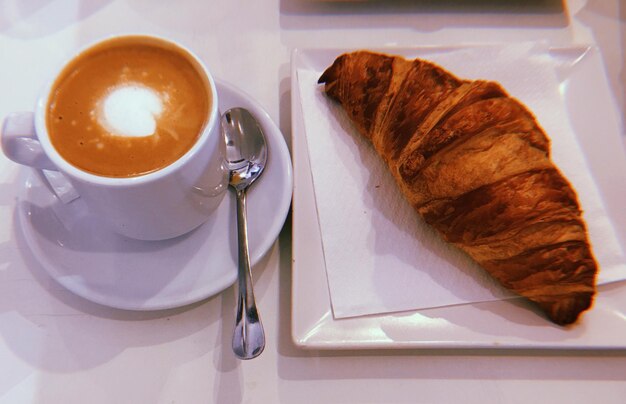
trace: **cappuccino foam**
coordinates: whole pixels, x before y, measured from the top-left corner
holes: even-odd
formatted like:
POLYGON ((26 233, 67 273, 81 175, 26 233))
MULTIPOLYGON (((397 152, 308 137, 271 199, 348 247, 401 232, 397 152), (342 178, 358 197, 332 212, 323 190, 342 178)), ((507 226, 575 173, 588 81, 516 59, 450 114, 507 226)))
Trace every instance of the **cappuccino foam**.
POLYGON ((100 125, 113 136, 140 137, 154 135, 157 127, 157 121, 163 110, 163 104, 167 97, 158 93, 154 90, 139 83, 133 83, 128 85, 124 85, 111 89, 99 103, 96 113, 97 119, 100 125))

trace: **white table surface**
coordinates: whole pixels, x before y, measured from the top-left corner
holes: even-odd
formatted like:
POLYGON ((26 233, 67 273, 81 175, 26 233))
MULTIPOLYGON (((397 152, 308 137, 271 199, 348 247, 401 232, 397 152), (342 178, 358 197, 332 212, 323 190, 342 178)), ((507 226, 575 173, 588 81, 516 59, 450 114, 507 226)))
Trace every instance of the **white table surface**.
MULTIPOLYGON (((479 402, 483 403, 572 402, 623 403, 626 396, 626 351, 590 352, 544 351, 302 351, 291 342, 291 231, 289 218, 276 244, 253 271, 259 306, 269 340, 265 352, 255 360, 243 362, 234 358, 230 347, 235 301, 234 288, 193 306, 157 312, 129 312, 106 308, 74 296, 49 277, 29 251, 16 225, 15 205, 22 168, 0 156, 0 403, 41 403, 286 403, 479 402)), ((325 1, 305 0, 121 1, 1 0, 0 5, 0 118, 12 111, 33 109, 38 92, 52 69, 74 48, 106 35, 132 32, 153 33, 179 40, 200 54, 218 78, 231 82, 253 96, 279 125, 289 143, 291 131, 290 92, 290 53, 293 48, 364 47, 405 46, 543 40, 555 45, 596 44, 601 50, 615 102, 623 118, 626 107, 626 2, 615 0, 526 1, 476 1, 465 7, 462 1, 325 1)))

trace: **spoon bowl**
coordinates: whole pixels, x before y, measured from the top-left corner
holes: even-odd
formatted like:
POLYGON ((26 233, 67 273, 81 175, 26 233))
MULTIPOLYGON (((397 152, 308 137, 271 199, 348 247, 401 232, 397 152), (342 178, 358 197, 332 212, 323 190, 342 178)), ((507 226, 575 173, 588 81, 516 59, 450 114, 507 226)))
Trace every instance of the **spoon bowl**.
POLYGON ((238 294, 237 313, 232 343, 233 351, 238 358, 245 359, 251 359, 261 354, 265 346, 265 338, 263 326, 257 310, 253 288, 250 266, 247 229, 246 206, 246 191, 259 177, 263 172, 267 159, 267 144, 262 130, 259 124, 248 110, 241 108, 233 108, 223 114, 221 123, 226 147, 226 164, 229 171, 229 185, 235 190, 237 203, 238 243, 238 294))

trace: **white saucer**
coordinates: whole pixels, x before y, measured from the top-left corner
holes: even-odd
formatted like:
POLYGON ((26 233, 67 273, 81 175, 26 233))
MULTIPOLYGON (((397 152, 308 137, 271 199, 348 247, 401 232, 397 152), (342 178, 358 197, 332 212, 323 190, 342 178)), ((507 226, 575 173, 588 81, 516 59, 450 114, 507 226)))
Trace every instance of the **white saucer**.
MULTIPOLYGON (((204 299, 220 292, 231 285, 237 277, 237 241, 235 199, 232 191, 228 191, 216 214, 207 222, 189 234, 170 240, 154 242, 146 242, 129 239, 106 230, 95 216, 90 214, 79 199, 69 204, 63 204, 46 188, 35 171, 30 171, 18 201, 18 216, 26 242, 45 270, 60 284, 83 298, 110 307, 133 310, 154 310, 178 307, 204 299)), ((257 263, 270 248, 278 236, 290 208, 292 192, 292 171, 290 155, 282 134, 266 112, 248 96, 230 85, 217 81, 221 112, 235 106, 248 108, 259 120, 267 138, 269 148, 268 161, 264 174, 249 191, 247 203, 251 265, 257 263)))

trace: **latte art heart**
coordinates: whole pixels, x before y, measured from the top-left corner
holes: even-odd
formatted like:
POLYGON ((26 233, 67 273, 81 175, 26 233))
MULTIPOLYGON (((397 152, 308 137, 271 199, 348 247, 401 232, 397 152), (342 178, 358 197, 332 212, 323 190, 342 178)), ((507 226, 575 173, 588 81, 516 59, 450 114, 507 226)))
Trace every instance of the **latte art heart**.
POLYGON ((141 137, 154 135, 157 127, 157 121, 164 108, 164 102, 168 98, 139 83, 131 83, 113 88, 106 95, 104 99, 100 101, 96 112, 98 122, 110 135, 129 137, 141 137))

